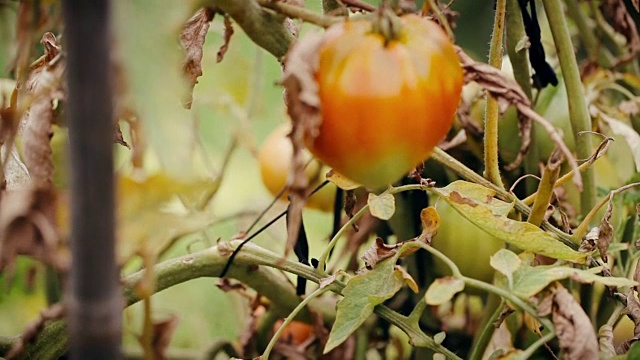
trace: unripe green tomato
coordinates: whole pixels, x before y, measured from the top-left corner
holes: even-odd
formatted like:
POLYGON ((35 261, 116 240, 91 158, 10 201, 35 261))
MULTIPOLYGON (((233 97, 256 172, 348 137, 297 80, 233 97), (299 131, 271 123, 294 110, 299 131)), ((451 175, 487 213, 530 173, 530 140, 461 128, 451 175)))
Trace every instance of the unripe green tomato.
POLYGON ((306 145, 316 157, 346 177, 371 188, 384 187, 399 179, 431 154, 432 150, 450 129, 459 103, 463 81, 463 72, 451 41, 437 23, 415 15, 406 15, 399 18, 395 34, 390 38, 375 30, 375 22, 367 20, 350 20, 331 26, 325 33, 320 47, 318 68, 315 77, 318 84, 322 121, 316 134, 307 134, 306 145))
MULTIPOLYGON (((503 242, 482 230, 461 215, 445 201, 437 200, 436 207, 441 219, 441 223, 436 235, 432 238, 432 246, 452 260, 459 268, 463 275, 486 282, 492 282, 495 270, 490 265, 490 257, 505 246, 503 242)), ((443 262, 436 258, 434 264, 437 275, 443 276, 452 274, 449 267, 443 262)))
MULTIPOLYGON (((287 123, 279 126, 271 133, 267 137, 261 147, 258 155, 261 177, 264 184, 271 194, 276 195, 281 191, 287 182, 287 178, 289 174, 293 152, 293 148, 291 143, 287 136, 291 130, 291 124, 287 123)), ((327 212, 332 211, 336 192, 335 184, 329 183, 309 198, 306 204, 308 207, 327 212)), ((303 149, 304 161, 308 164, 305 171, 310 183, 309 187, 314 188, 324 181, 325 174, 330 170, 318 161, 314 159, 308 151, 303 149)), ((281 196, 281 200, 287 200, 288 191, 281 196)))

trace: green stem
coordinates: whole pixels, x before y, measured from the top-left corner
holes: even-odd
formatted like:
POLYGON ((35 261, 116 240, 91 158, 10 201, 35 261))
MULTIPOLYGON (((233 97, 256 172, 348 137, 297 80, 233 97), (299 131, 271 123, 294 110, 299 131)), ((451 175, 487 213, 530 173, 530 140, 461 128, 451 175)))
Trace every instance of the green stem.
POLYGON ((526 37, 518 0, 507 0, 506 7, 506 41, 507 51, 513 69, 514 77, 528 98, 532 100, 532 91, 530 69, 527 53, 525 49, 517 49, 519 42, 526 37))
POLYGON ((494 324, 502 312, 504 307, 505 302, 503 298, 500 304, 494 311, 489 319, 487 319, 486 323, 474 345, 471 353, 468 360, 480 360, 484 354, 489 343, 493 335, 496 328, 494 324))
MULTIPOLYGON (((504 188, 500 173, 498 158, 498 131, 499 109, 498 100, 489 94, 487 94, 485 113, 484 140, 484 152, 485 172, 484 176, 499 187, 504 188)), ((496 0, 495 11, 494 24, 490 47, 489 60, 489 64, 494 67, 500 69, 502 64, 503 48, 503 39, 505 20, 505 14, 506 0, 496 0)))
POLYGON ((528 359, 533 356, 533 355, 537 349, 553 339, 556 335, 555 331, 550 331, 550 332, 546 334, 539 339, 530 346, 517 357, 517 359, 528 359))
MULTIPOLYGON (((531 210, 523 201, 519 200, 515 195, 497 187, 497 186, 474 172, 456 159, 452 157, 441 149, 436 147, 432 156, 433 159, 454 172, 464 179, 484 186, 495 191, 498 197, 503 200, 513 202, 517 211, 527 216, 530 214, 531 210)), ((543 221, 541 227, 542 229, 551 233, 568 246, 575 250, 579 247, 573 242, 572 236, 563 232, 552 225, 547 221, 543 221)))
POLYGON ((300 304, 298 304, 284 320, 268 344, 265 350, 260 358, 265 360, 269 359, 270 353, 285 329, 303 308, 313 299, 319 296, 328 290, 328 288, 324 287, 317 289, 306 297, 300 304))
POLYGON ((461 274, 456 264, 445 255, 432 247, 424 243, 419 243, 421 247, 444 262, 450 269, 453 277, 464 281, 465 285, 490 293, 497 295, 510 302, 522 310, 528 313, 535 318, 548 329, 552 332, 554 332, 554 327, 551 321, 538 315, 537 310, 515 295, 510 292, 491 284, 467 277, 461 274))
POLYGON ((326 272, 325 269, 327 260, 332 250, 335 246, 337 242, 355 222, 367 212, 369 208, 369 204, 366 204, 350 219, 345 223, 330 241, 328 245, 325 248, 318 261, 318 265, 317 270, 320 275, 326 276, 326 272))
MULTIPOLYGON (((229 277, 239 280, 271 300, 274 305, 274 311, 284 316, 297 307, 301 300, 295 295, 295 290, 282 274, 271 269, 273 268, 301 276, 318 283, 322 278, 313 268, 292 260, 284 259, 279 255, 248 242, 236 257, 228 273, 229 277)), ((201 277, 212 277, 223 269, 234 246, 242 241, 236 240, 157 264, 153 269, 156 280, 155 292, 159 292, 173 286, 201 277)), ((49 322, 33 344, 29 345, 22 357, 46 360, 59 358, 67 348, 67 332, 64 320, 49 322)), ((375 313, 406 332, 415 346, 422 346, 443 354, 449 359, 460 360, 458 356, 437 343, 418 328, 408 322, 406 317, 382 305, 374 307, 375 313)), ((125 306, 132 305, 142 300, 135 290, 135 286, 144 277, 144 269, 123 279, 125 306)), ((331 291, 340 294, 346 285, 337 280, 326 287, 331 291)), ((312 311, 322 313, 322 308, 314 303, 310 304, 312 311)), ((309 316, 307 308, 302 310, 302 317, 309 316)), ((4 347, 9 345, 5 342, 4 347)))
MULTIPOLYGON (((556 51, 558 55, 568 98, 569 116, 573 133, 576 140, 576 148, 578 159, 588 159, 593 148, 592 138, 586 135, 580 136, 579 133, 592 130, 591 119, 589 115, 578 66, 574 50, 563 9, 559 0, 542 0, 554 40, 556 51)), ((580 197, 581 214, 586 214, 594 207, 596 200, 596 189, 593 169, 589 168, 582 175, 583 187, 580 197)))

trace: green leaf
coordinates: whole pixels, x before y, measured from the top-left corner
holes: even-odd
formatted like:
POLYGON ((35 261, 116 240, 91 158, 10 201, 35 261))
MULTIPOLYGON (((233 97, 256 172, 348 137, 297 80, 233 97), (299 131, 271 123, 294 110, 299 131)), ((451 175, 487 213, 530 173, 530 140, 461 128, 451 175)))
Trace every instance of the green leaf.
POLYGON ((369 192, 368 203, 370 212, 373 216, 382 220, 389 220, 393 215, 395 211, 395 200, 393 195, 386 192, 378 196, 369 192))
POLYGON ((432 188, 437 193, 459 213, 481 229, 503 241, 519 248, 550 257, 582 264, 586 263, 587 254, 576 251, 561 242, 555 237, 532 224, 526 222, 516 221, 508 218, 507 214, 512 210, 513 204, 502 201, 494 197, 496 192, 483 186, 463 181, 456 181, 444 188, 432 188))
POLYGON ((490 258, 490 265, 495 269, 506 276, 509 282, 509 288, 511 288, 513 283, 513 274, 522 264, 521 259, 514 253, 510 251, 505 249, 501 249, 495 254, 490 258))
POLYGON ((425 294, 425 300, 428 305, 441 305, 451 300, 453 296, 464 289, 464 281, 450 276, 436 279, 428 288, 425 294))
MULTIPOLYGON (((517 296, 523 299, 528 299, 541 291, 546 287, 553 282, 569 278, 580 283, 590 283, 597 282, 604 285, 617 287, 624 286, 634 286, 638 283, 627 278, 615 277, 604 277, 595 274, 602 271, 602 267, 596 267, 585 270, 562 266, 552 265, 532 267, 524 264, 513 273, 513 285, 509 290, 517 296)), ((502 285, 504 286, 504 278, 502 278, 502 285)), ((499 277, 498 284, 500 285, 501 280, 499 277)))
POLYGON ((325 354, 331 351, 345 341, 373 312, 375 306, 382 303, 393 296, 404 285, 404 280, 401 272, 394 269, 398 256, 380 261, 372 270, 362 274, 359 274, 350 279, 343 291, 344 298, 338 302, 337 307, 336 319, 331 331, 326 345, 324 349, 325 354))

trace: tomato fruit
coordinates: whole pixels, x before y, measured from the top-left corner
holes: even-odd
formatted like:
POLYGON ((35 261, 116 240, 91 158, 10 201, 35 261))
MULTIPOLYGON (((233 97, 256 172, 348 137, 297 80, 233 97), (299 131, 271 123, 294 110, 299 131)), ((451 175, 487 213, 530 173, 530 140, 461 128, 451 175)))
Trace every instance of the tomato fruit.
MULTIPOLYGON (((290 169, 293 152, 293 148, 291 143, 287 136, 291 130, 290 124, 282 124, 276 128, 273 132, 268 135, 259 151, 258 158, 261 176, 263 183, 270 193, 276 196, 283 188, 286 184, 290 169)), ((336 189, 335 185, 330 183, 311 196, 306 203, 308 207, 324 211, 332 211, 335 197, 336 189)), ((305 172, 310 182, 309 187, 314 188, 320 184, 325 178, 324 174, 328 173, 329 169, 313 158, 311 154, 305 151, 305 163, 308 163, 305 172)), ((287 199, 286 191, 281 197, 282 201, 287 199)))
POLYGON ((368 187, 382 187, 396 181, 429 155, 450 129, 460 100, 463 74, 455 49, 444 31, 434 22, 415 15, 401 16, 391 38, 374 29, 375 22, 361 20, 347 21, 330 27, 325 33, 319 53, 319 64, 315 75, 319 91, 322 121, 317 134, 308 134, 306 139, 307 147, 321 161, 347 177, 368 187))
MULTIPOLYGON (((486 282, 492 282, 495 270, 490 265, 490 257, 505 246, 503 242, 482 230, 461 215, 446 202, 439 200, 436 205, 437 210, 441 218, 441 223, 436 235, 433 237, 431 245, 452 260, 459 268, 463 275, 486 282)), ((441 276, 452 274, 449 267, 438 259, 434 259, 434 266, 437 274, 441 276)))
MULTIPOLYGON (((293 344, 298 345, 302 344, 314 334, 314 328, 310 325, 303 322, 294 320, 289 323, 285 328, 282 333, 280 339, 286 342, 289 342, 293 344)), ((284 321, 280 320, 274 325, 274 332, 279 329, 283 322, 284 321)))

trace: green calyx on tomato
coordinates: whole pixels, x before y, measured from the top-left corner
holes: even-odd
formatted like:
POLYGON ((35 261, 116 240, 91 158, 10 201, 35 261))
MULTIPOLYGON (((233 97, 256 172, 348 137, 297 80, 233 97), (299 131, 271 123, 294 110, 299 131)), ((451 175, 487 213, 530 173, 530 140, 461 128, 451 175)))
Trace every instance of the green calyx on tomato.
MULTIPOLYGON (((279 126, 268 135, 261 147, 258 154, 258 159, 262 181, 271 194, 275 196, 279 194, 287 183, 287 178, 289 174, 293 153, 293 148, 288 136, 291 130, 291 126, 287 123, 279 126)), ((306 205, 311 208, 327 212, 332 211, 334 203, 336 188, 335 184, 328 184, 308 198, 306 205)), ((319 185, 324 179, 324 175, 330 170, 315 160, 306 150, 304 153, 305 161, 308 165, 305 168, 305 172, 309 181, 309 187, 314 188, 319 185)), ((279 197, 283 200, 286 200, 289 193, 285 192, 279 197)))
POLYGON ((307 135, 306 146, 321 161, 347 177, 368 187, 383 187, 397 180, 430 155, 433 149, 445 136, 452 124, 460 99, 463 80, 463 73, 453 45, 442 29, 432 21, 415 15, 405 15, 398 19, 399 26, 393 26, 393 36, 389 37, 375 30, 372 22, 364 20, 347 21, 330 27, 325 33, 320 47, 318 68, 315 74, 321 106, 320 111, 322 120, 316 136, 307 135))

